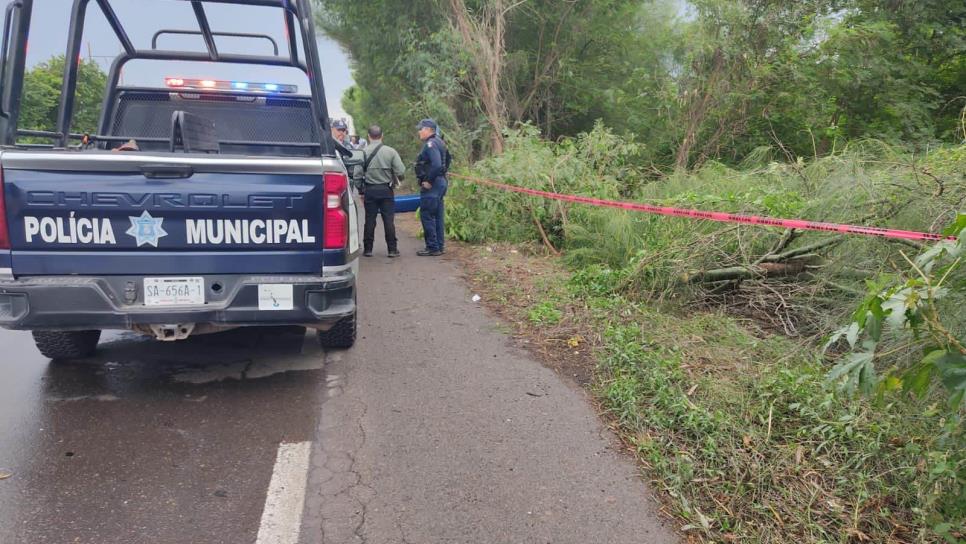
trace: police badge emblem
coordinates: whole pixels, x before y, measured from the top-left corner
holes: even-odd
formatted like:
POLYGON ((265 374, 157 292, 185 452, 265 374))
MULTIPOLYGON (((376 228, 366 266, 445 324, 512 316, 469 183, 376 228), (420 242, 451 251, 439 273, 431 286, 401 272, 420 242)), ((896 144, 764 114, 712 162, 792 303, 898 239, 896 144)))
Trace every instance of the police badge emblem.
POLYGON ((129 216, 132 226, 125 233, 135 238, 138 247, 147 244, 158 247, 159 239, 167 235, 167 233, 162 227, 163 218, 153 218, 146 209, 139 217, 129 216))

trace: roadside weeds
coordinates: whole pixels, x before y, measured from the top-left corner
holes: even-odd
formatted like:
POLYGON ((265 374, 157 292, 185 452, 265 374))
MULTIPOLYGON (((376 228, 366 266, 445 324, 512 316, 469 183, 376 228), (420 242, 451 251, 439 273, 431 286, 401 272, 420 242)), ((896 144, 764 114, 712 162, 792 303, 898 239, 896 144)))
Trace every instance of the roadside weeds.
POLYGON ((690 542, 943 542, 962 538, 955 521, 945 520, 956 472, 962 461, 950 445, 935 443, 943 419, 927 403, 893 403, 872 409, 872 401, 841 398, 826 387, 823 368, 811 357, 813 347, 768 333, 734 318, 701 309, 685 316, 604 293, 601 271, 570 272, 538 246, 495 243, 477 247, 451 243, 448 258, 458 259, 479 302, 511 325, 514 338, 547 366, 588 390, 609 426, 614 429, 663 500, 665 512, 677 519, 679 528, 690 542))

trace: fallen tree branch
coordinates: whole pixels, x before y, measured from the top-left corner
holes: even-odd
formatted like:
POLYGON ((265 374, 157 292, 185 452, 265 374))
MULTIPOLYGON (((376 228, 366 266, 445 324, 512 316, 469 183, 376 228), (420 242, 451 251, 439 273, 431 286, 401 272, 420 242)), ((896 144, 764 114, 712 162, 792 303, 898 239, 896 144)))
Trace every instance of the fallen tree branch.
POLYGON ((778 252, 783 250, 797 237, 798 233, 793 229, 786 229, 781 238, 774 248, 773 248, 767 253, 763 255, 752 264, 756 266, 764 261, 768 257, 778 252))
POLYGON ((810 272, 806 275, 814 281, 816 281, 825 286, 847 293, 858 296, 863 296, 867 294, 864 291, 836 282, 829 280, 828 279, 810 272))
POLYGON ((925 250, 926 246, 920 243, 910 240, 903 239, 897 238, 886 238, 886 240, 893 243, 897 243, 903 245, 913 248, 920 252, 925 250))
POLYGON ((770 263, 781 262, 804 256, 822 249, 829 248, 842 242, 846 239, 840 236, 828 239, 798 248, 776 255, 768 255, 763 258, 761 262, 770 263))
POLYGON ((549 239, 542 225, 532 207, 530 210, 532 218, 541 236, 542 240, 544 244, 556 257, 561 255, 560 251, 555 248, 549 239))
MULTIPOLYGON (((816 257, 815 252, 838 244, 845 240, 843 236, 828 239, 777 254, 765 255, 752 264, 744 266, 737 266, 699 272, 695 274, 686 274, 683 279, 686 283, 718 282, 733 280, 795 275, 804 271, 806 267, 806 261, 811 258, 816 257)), ((780 242, 776 248, 780 248, 786 245, 794 235, 789 230, 784 237, 789 241, 780 242)))
POLYGON ((719 282, 733 280, 795 275, 805 271, 805 263, 802 259, 801 260, 782 263, 763 263, 757 266, 738 266, 699 272, 693 275, 686 275, 684 281, 688 283, 719 282))

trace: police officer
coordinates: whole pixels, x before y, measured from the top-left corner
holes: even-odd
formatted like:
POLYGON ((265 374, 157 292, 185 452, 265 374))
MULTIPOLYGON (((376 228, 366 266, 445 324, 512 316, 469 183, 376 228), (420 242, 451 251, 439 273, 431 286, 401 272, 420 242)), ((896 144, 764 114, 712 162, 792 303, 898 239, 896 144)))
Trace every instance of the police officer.
POLYGON ((348 127, 345 121, 341 119, 336 119, 331 122, 331 132, 333 139, 348 149, 351 149, 350 142, 348 135, 348 127))
POLYGON ((335 143, 336 150, 342 157, 352 157, 351 148, 347 145, 349 141, 347 137, 348 127, 344 120, 338 119, 330 120, 331 136, 335 143))
POLYGON ((397 151, 391 147, 382 143, 383 129, 377 125, 371 125, 367 132, 373 145, 363 152, 363 163, 356 168, 358 177, 363 177, 363 190, 365 214, 364 233, 364 256, 371 257, 374 243, 374 234, 377 216, 381 214, 389 258, 400 257, 394 223, 394 188, 398 186, 404 177, 405 167, 397 151))
POLYGON ((417 126, 419 137, 424 143, 416 162, 416 174, 420 187, 420 214, 426 248, 417 252, 418 256, 438 256, 444 253, 444 199, 448 185, 446 177, 449 155, 445 145, 437 134, 439 128, 433 119, 422 119, 417 126))

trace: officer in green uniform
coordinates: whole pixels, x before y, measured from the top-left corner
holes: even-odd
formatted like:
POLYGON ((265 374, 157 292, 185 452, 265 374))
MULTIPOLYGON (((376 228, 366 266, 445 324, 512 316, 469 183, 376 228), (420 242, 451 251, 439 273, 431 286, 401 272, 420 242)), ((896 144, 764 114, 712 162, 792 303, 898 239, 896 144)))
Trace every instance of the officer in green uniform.
POLYGON ((394 223, 394 188, 398 186, 404 177, 405 167, 398 152, 394 149, 382 143, 383 131, 377 124, 368 128, 369 144, 364 152, 362 164, 356 167, 356 178, 363 178, 361 189, 363 193, 365 214, 364 235, 363 240, 364 256, 372 256, 377 215, 382 216, 388 253, 390 258, 400 257, 394 223))

